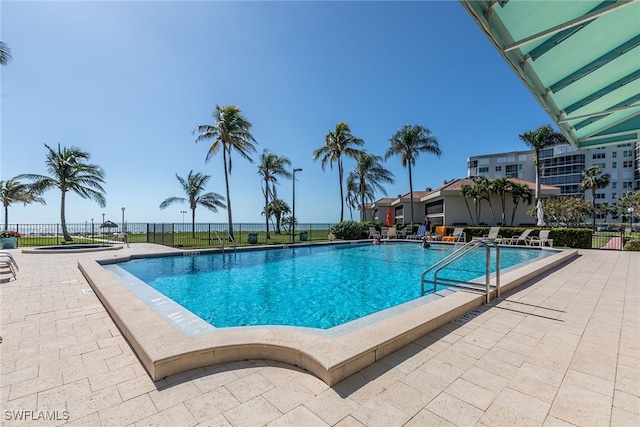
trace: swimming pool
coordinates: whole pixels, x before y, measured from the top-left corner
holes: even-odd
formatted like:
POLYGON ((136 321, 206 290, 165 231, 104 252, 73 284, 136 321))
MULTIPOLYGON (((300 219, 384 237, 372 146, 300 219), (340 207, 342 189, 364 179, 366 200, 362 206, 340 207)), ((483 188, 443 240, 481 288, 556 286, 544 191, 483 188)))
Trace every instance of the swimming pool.
MULTIPOLYGON (((395 242, 382 245, 360 244, 327 245, 248 251, 232 253, 150 258, 121 263, 117 266, 141 280, 217 328, 238 326, 281 325, 328 329, 421 297, 421 275, 424 270, 455 250, 451 245, 434 245, 429 249, 422 249, 418 244, 395 242)), ((453 264, 439 276, 466 281, 485 275, 485 251, 474 251, 462 261, 453 264)), ((550 255, 552 251, 510 248, 501 248, 501 270, 550 255)))

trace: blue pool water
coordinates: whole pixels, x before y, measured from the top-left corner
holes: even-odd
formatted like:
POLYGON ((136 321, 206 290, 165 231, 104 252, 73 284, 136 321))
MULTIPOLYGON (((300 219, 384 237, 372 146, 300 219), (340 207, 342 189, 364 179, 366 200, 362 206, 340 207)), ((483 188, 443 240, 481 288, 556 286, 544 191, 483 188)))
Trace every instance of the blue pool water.
MULTIPOLYGON (((421 275, 425 269, 453 251, 449 245, 434 245, 429 249, 423 249, 416 243, 394 243, 375 245, 367 244, 327 245, 171 257, 150 258, 117 264, 123 269, 181 305, 216 327, 259 325, 287 325, 327 329, 408 301, 421 297, 421 275)), ((440 276, 466 281, 485 275, 485 250, 478 250, 443 271, 440 276)), ((549 251, 501 248, 501 269, 549 255, 549 251)))

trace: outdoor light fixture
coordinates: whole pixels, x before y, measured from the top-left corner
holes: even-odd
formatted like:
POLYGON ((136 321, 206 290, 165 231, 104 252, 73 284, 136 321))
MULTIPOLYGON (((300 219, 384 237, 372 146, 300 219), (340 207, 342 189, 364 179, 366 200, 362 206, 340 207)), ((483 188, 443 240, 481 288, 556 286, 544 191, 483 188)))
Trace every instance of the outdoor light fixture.
POLYGON ((121 208, 122 212, 122 231, 124 234, 125 230, 125 207, 123 207, 121 208))
POLYGON ((629 214, 630 222, 630 231, 633 232, 633 219, 634 211, 635 211, 633 207, 629 207, 627 210, 628 214, 629 214))
POLYGON ((292 243, 296 242, 295 241, 295 224, 296 220, 295 213, 295 183, 296 179, 295 176, 296 172, 300 172, 303 170, 300 168, 296 168, 294 169, 293 170, 293 190, 292 211, 292 243))

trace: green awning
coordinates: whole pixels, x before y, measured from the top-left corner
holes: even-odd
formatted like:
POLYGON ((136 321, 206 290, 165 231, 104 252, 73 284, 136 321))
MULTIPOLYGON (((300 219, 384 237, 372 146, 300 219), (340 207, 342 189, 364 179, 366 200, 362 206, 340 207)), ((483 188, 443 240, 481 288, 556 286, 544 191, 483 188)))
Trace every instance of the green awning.
POLYGON ((613 144, 640 142, 640 0, 598 1, 460 0, 463 6, 486 34, 575 148, 589 148, 613 144))

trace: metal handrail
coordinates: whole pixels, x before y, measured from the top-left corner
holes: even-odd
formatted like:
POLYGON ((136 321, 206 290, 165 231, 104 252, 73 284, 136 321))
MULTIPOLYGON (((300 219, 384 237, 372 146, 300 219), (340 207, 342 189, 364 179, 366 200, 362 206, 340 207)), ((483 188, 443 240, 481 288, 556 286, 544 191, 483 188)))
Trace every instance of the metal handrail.
POLYGON ((229 232, 227 233, 230 240, 233 244, 235 254, 236 252, 237 254, 237 245, 232 235, 229 232))
MULTIPOLYGON (((434 285, 434 292, 436 291, 438 282, 438 274, 442 269, 476 249, 482 247, 486 247, 486 261, 485 284, 486 302, 489 303, 490 299, 490 282, 491 278, 490 263, 490 244, 496 248, 496 293, 498 298, 500 295, 500 249, 494 239, 474 239, 430 267, 423 272, 421 278, 421 290, 424 295, 424 282, 432 282, 434 285), (426 280, 425 277, 429 272, 435 270, 433 280, 426 280)), ((472 285, 472 287, 476 287, 480 284, 474 282, 456 281, 444 278, 439 280, 453 282, 444 285, 451 286, 460 286, 462 284, 472 285)))
POLYGON ((214 233, 216 237, 219 241, 221 245, 222 252, 224 253, 224 250, 225 248, 223 240, 221 239, 217 231, 215 230, 213 230, 214 233))

